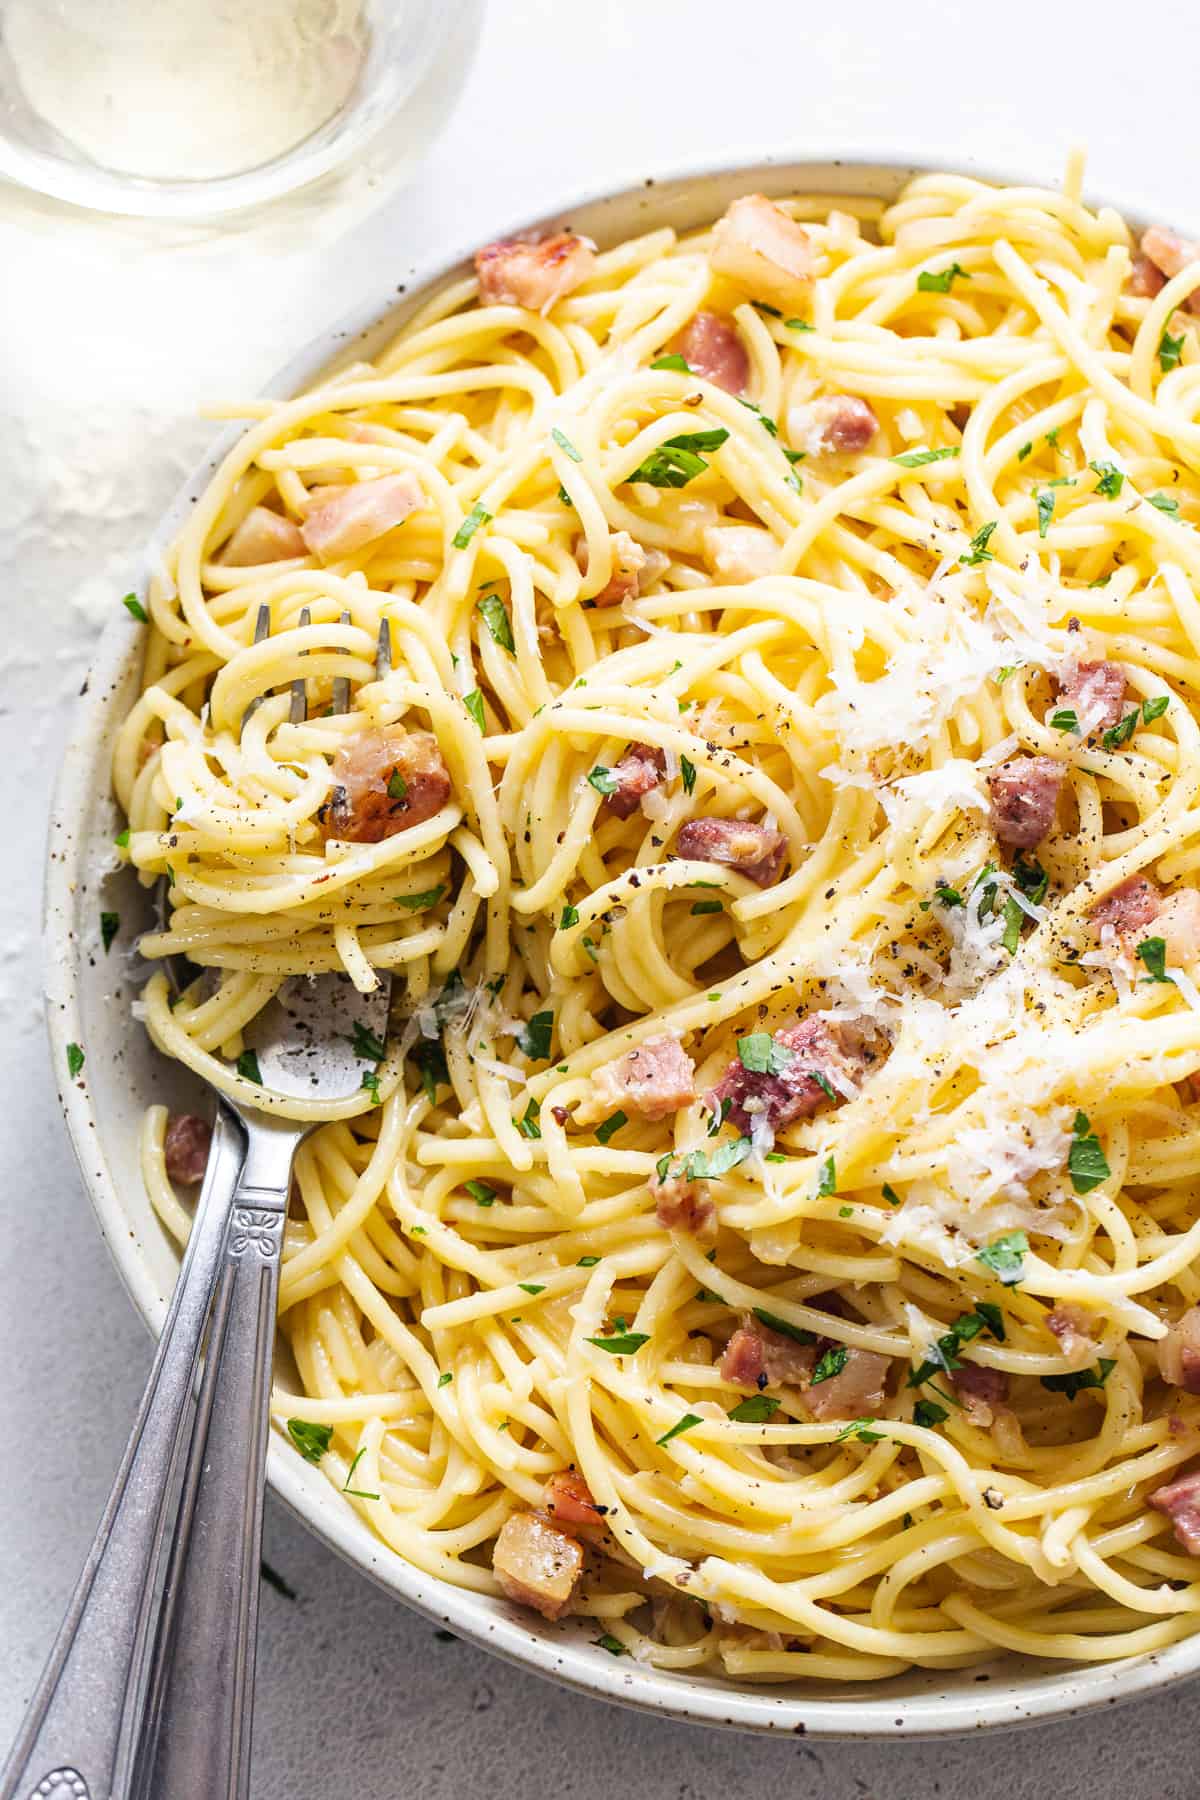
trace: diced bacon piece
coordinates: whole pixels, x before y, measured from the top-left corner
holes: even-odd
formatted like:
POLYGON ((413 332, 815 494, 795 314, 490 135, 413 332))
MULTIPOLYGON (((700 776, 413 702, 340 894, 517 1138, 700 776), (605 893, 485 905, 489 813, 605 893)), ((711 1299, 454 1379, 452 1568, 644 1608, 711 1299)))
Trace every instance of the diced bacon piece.
POLYGON ((847 1022, 829 1023, 812 1014, 793 1025, 774 1034, 774 1043, 793 1057, 778 1073, 746 1069, 740 1057, 731 1062, 707 1102, 716 1113, 729 1100, 728 1120, 740 1133, 750 1133, 757 1119, 773 1132, 796 1120, 809 1117, 830 1100, 830 1088, 838 1101, 881 1054, 881 1039, 868 1038, 847 1022))
POLYGON ((850 1346, 844 1365, 838 1373, 824 1381, 812 1384, 806 1389, 804 1397, 806 1408, 818 1420, 874 1416, 883 1404, 886 1380, 891 1358, 850 1346))
POLYGON ((1126 678, 1121 665, 1109 660, 1070 664, 1057 682, 1057 696, 1063 707, 1074 710, 1084 737, 1110 729, 1120 722, 1124 709, 1126 678))
POLYGON ((1015 848, 1031 849, 1040 844, 1053 825, 1059 791, 1066 773, 1065 765, 1048 756, 1017 756, 993 769, 988 776, 993 828, 1000 842, 1015 848))
POLYGON ((1161 290, 1166 279, 1161 270, 1145 254, 1137 253, 1132 257, 1130 275, 1126 284, 1128 292, 1136 297, 1153 299, 1161 290))
MULTIPOLYGON (((1191 265, 1200 261, 1200 245, 1165 227, 1153 226, 1143 232, 1140 242, 1141 253, 1169 280, 1191 265)), ((1194 290, 1185 303, 1189 312, 1200 312, 1200 290, 1194 290)))
POLYGON ((759 193, 735 199, 714 228, 708 259, 713 273, 733 281, 755 297, 786 309, 795 307, 806 299, 815 274, 814 250, 807 231, 778 206, 759 193))
POLYGON ((1163 901, 1162 892, 1155 883, 1142 876, 1131 876, 1099 901, 1090 911, 1090 920, 1099 933, 1109 928, 1121 935, 1139 932, 1157 916, 1163 901))
POLYGON ((692 372, 736 396, 743 394, 749 379, 750 369, 749 356, 733 321, 725 315, 705 310, 695 315, 667 346, 668 351, 682 355, 692 372))
POLYGON ((637 809, 642 798, 661 784, 666 772, 665 756, 660 749, 635 742, 610 771, 618 785, 606 798, 607 807, 617 818, 626 819, 637 809))
POLYGON ((965 1362, 960 1368, 951 1372, 950 1381, 969 1421, 983 1429, 987 1429, 993 1424, 997 1410, 1008 1400, 1009 1382, 1007 1374, 1003 1371, 972 1362, 965 1362))
POLYGON ((511 1514, 499 1531, 493 1550, 493 1570, 506 1597, 520 1605, 534 1609, 547 1619, 558 1620, 569 1610, 575 1598, 583 1571, 583 1551, 579 1542, 540 1513, 527 1511, 511 1514))
POLYGON ((1177 1541, 1192 1556, 1200 1555, 1200 1470, 1195 1470, 1180 1477, 1149 1494, 1149 1504, 1170 1518, 1177 1541))
POLYGON ((682 1230, 698 1238, 710 1238, 714 1233, 716 1214, 714 1205, 709 1197, 708 1184, 702 1181, 686 1179, 682 1176, 669 1176, 664 1182, 652 1177, 650 1186, 656 1202, 656 1217, 658 1224, 667 1230, 682 1230))
POLYGON ((325 563, 352 555, 397 526, 424 503, 425 495, 416 477, 410 471, 347 485, 311 508, 300 531, 306 546, 325 563))
POLYGON ((1047 1316, 1045 1322, 1048 1330, 1056 1337, 1068 1359, 1084 1364, 1092 1362, 1101 1335, 1097 1330, 1098 1321, 1095 1314, 1083 1307, 1069 1303, 1059 1303, 1047 1316))
POLYGON ((782 868, 787 849, 787 841, 781 832, 764 825, 722 818, 700 817, 685 822, 677 835, 676 850, 680 858, 714 863, 732 867, 764 889, 776 880, 782 868))
POLYGON ((1192 1394, 1200 1394, 1200 1307, 1192 1306, 1169 1329, 1166 1337, 1156 1344, 1156 1354, 1160 1371, 1165 1381, 1192 1394))
POLYGON ((1167 895, 1154 921, 1154 935, 1161 936, 1166 944, 1166 964, 1182 968, 1190 966, 1200 954, 1200 892, 1193 888, 1182 888, 1167 895))
POLYGON ((747 526, 708 527, 703 533, 704 556, 718 581, 735 583, 748 582, 776 571, 780 546, 772 533, 763 527, 747 526))
MULTIPOLYGON (((611 608, 639 595, 642 576, 653 559, 653 572, 645 577, 649 583, 661 571, 666 562, 657 552, 649 553, 626 531, 620 530, 610 536, 611 575, 608 582, 594 597, 592 603, 597 608, 611 608)), ((576 559, 585 576, 588 568, 587 540, 581 537, 576 543, 576 559)))
POLYGON ((648 1120, 661 1120, 694 1101, 694 1065, 677 1038, 666 1033, 648 1039, 619 1058, 595 1070, 592 1094, 575 1110, 575 1123, 585 1124, 606 1116, 619 1109, 630 1108, 648 1120))
POLYGON ((206 1170, 212 1136, 212 1126, 207 1120, 193 1115, 175 1114, 170 1117, 164 1140, 164 1153, 167 1176, 179 1185, 194 1185, 202 1180, 206 1170))
POLYGON ((858 454, 869 448, 879 429, 879 422, 870 404, 858 396, 839 394, 824 396, 788 409, 788 435, 793 447, 814 456, 833 453, 858 454))
POLYGON ((360 730, 343 740, 334 755, 331 793, 324 819, 326 837, 362 843, 376 843, 431 817, 445 805, 451 794, 451 779, 434 735, 424 731, 410 732, 395 726, 360 730))
POLYGON ((265 506, 255 506, 238 525, 225 544, 220 560, 223 566, 234 567, 252 566, 305 557, 307 548, 300 529, 293 521, 265 506))
POLYGON ((474 255, 481 300, 486 304, 509 304, 545 313, 553 304, 592 277, 596 264, 595 247, 588 240, 567 230, 540 237, 523 237, 499 240, 483 247, 474 255))
POLYGON ((794 1338, 765 1325, 752 1314, 745 1314, 726 1346, 720 1365, 721 1378, 735 1386, 760 1391, 771 1386, 798 1385, 808 1380, 819 1356, 815 1344, 803 1344, 794 1338))
POLYGON ((551 1475, 545 1485, 543 1497, 544 1505, 551 1518, 558 1523, 570 1526, 594 1527, 603 1525, 603 1518, 582 1475, 571 1468, 551 1475))

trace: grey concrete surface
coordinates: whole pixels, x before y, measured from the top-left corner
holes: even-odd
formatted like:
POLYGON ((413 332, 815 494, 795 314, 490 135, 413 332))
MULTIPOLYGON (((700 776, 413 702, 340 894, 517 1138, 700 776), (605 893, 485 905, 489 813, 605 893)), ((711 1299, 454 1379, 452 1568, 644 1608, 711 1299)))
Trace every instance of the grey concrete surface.
MULTIPOLYGON (((203 400, 253 392, 294 347, 425 248, 549 206, 571 191, 707 154, 715 162, 745 151, 847 152, 886 145, 935 163, 1024 170, 1053 181, 1071 142, 1090 141, 1089 191, 1145 201, 1161 216, 1197 226, 1191 131, 1200 18, 1186 7, 1054 6, 1014 0, 1001 11, 920 1, 817 8, 797 0, 492 0, 478 60, 457 116, 416 180, 330 251, 138 256, 70 226, 31 232, 0 199, 0 735, 7 807, 0 903, 0 1741, 10 1738, 59 1618, 123 1444, 151 1353, 94 1229, 56 1108, 38 1010, 39 896, 44 819, 58 746, 99 615, 120 600, 119 572, 210 428, 193 416, 203 400)), ((1181 1800, 1197 1793, 1194 1688, 1114 1712, 1009 1736, 928 1746, 759 1742, 639 1716, 565 1694, 434 1631, 367 1584, 272 1506, 266 1555, 297 1595, 264 1594, 255 1767, 256 1800, 505 1800, 554 1794, 564 1800, 717 1800, 782 1791, 798 1800, 1181 1800)))

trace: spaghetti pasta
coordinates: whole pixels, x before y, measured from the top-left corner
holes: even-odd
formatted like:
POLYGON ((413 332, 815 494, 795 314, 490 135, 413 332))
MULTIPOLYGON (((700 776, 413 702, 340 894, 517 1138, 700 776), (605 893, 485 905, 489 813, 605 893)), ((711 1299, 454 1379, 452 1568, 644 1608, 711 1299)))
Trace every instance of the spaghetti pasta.
MULTIPOLYGON (((257 1092, 235 1068, 246 1028, 287 975, 343 969, 361 990, 390 969, 398 1001, 390 1045, 365 1046, 362 1094, 337 1105, 256 1097, 315 1126, 299 1155, 279 1305, 302 1391, 275 1393, 275 1416, 317 1428, 321 1466, 396 1553, 444 1580, 590 1616, 613 1653, 755 1681, 871 1679, 1013 1652, 1090 1661, 1156 1649, 1195 1629, 1200 1603, 1187 1464, 1200 1448, 1190 1309, 1200 1301, 1200 992, 1188 970, 1200 950, 1191 886, 1200 865, 1200 351, 1186 303, 1200 270, 1134 267, 1126 223, 1082 204, 1076 167, 1061 194, 925 175, 888 207, 747 197, 709 232, 657 231, 597 252, 577 237, 498 247, 423 305, 379 356, 292 400, 256 408, 151 585, 144 683, 118 742, 113 776, 142 878, 171 877, 172 912, 143 953, 184 952, 204 973, 173 1006, 159 973, 141 1003, 158 1046, 228 1091, 257 1092)), ((176 1238, 189 1222, 166 1174, 164 1109, 150 1111, 143 1141, 149 1193, 176 1238)))

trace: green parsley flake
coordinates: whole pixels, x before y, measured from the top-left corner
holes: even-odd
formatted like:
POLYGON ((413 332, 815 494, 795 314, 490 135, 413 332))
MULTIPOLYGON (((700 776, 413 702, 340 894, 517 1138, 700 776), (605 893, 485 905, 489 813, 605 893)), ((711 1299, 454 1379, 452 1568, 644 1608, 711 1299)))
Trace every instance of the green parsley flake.
POLYGON ((948 1410, 936 1403, 922 1398, 915 1404, 913 1412, 913 1423, 920 1427, 931 1429, 944 1422, 949 1416, 948 1410))
POLYGON ((374 1105, 381 1105, 380 1083, 378 1075, 373 1072, 368 1072, 363 1075, 361 1084, 362 1088, 368 1092, 374 1105))
POLYGON ((1099 478, 1096 489, 1096 494, 1101 497, 1115 499, 1120 495, 1125 479, 1124 474, 1112 461, 1090 461, 1088 466, 1099 478))
POLYGON ((1036 499, 1039 536, 1044 539, 1047 535, 1050 523, 1054 512, 1056 497, 1055 492, 1050 487, 1038 491, 1036 499))
POLYGON ((1150 504, 1168 516, 1176 518, 1179 516, 1179 500, 1160 492, 1146 496, 1150 504))
POLYGON ((553 427, 551 433, 552 439, 572 461, 578 464, 583 460, 581 454, 566 434, 559 427, 553 427))
POLYGON ((502 600, 498 594, 490 593, 477 600, 477 608, 485 623, 494 642, 508 653, 515 655, 515 645, 510 617, 502 600))
POLYGON ((600 794, 607 797, 616 792, 620 784, 613 770, 603 765, 597 765, 590 770, 586 778, 588 783, 600 794))
POLYGON ((629 1121, 624 1111, 618 1110, 595 1126, 595 1136, 601 1144, 606 1145, 614 1135, 622 1129, 629 1121))
POLYGON ((598 1336, 586 1338, 587 1342, 613 1355, 625 1355, 634 1354, 644 1344, 650 1340, 648 1334, 633 1332, 622 1332, 612 1336, 598 1336))
POLYGON ((437 1386, 440 1389, 449 1385, 454 1381, 453 1373, 449 1371, 445 1371, 439 1375, 437 1386))
POLYGON ((942 448, 913 451, 894 456, 890 460, 903 468, 912 469, 960 456, 959 446, 947 446, 942 448))
POLYGON ((497 1197, 497 1191, 487 1183, 473 1178, 465 1183, 466 1190, 480 1207, 492 1207, 497 1197))
POLYGON ((579 917, 578 907, 568 902, 563 908, 559 921, 559 929, 567 929, 578 923, 579 917))
POLYGON ((967 280, 973 279, 955 260, 947 269, 939 271, 922 270, 917 277, 917 291, 945 294, 949 293, 956 278, 967 280))
POLYGON ((1024 1258, 1030 1248, 1024 1231, 1017 1230, 1001 1235, 976 1253, 976 1259, 994 1272, 1004 1285, 1015 1285, 1022 1279, 1024 1258))
POLYGON ((117 834, 114 840, 114 844, 120 848, 128 848, 130 840, 130 831, 129 827, 125 827, 122 831, 117 834))
POLYGON ((446 891, 442 884, 430 889, 424 890, 415 894, 396 897, 395 904, 407 910, 414 912, 436 905, 446 891))
POLYGON ((722 913, 724 909, 723 902, 719 900, 701 900, 693 903, 690 909, 690 916, 699 916, 722 913))
POLYGON ((346 1480, 341 1491, 353 1497, 371 1500, 379 1500, 382 1496, 378 1493, 354 1489, 350 1485, 359 1462, 366 1453, 365 1446, 356 1453, 348 1470, 346 1480))
POLYGON ((476 503, 462 521, 452 540, 453 546, 458 549, 466 548, 479 528, 491 520, 493 516, 481 503, 476 503))
POLYGON ((738 1056, 743 1066, 748 1072, 775 1075, 780 1075, 796 1061, 796 1052, 781 1043, 768 1032, 756 1032, 737 1039, 738 1056))
POLYGON ((142 623, 149 623, 148 615, 143 605, 132 592, 123 597, 122 603, 134 619, 142 623))
POLYGON ((686 756, 680 756, 680 770, 683 787, 685 792, 690 795, 694 790, 696 779, 696 767, 686 756))
POLYGON ((883 1440, 885 1434, 875 1428, 880 1421, 867 1417, 862 1417, 854 1420, 838 1433, 837 1442, 853 1438, 860 1442, 870 1445, 883 1440))
POLYGON ((1157 354, 1162 373, 1168 373, 1180 365, 1187 333, 1182 333, 1177 337, 1172 337, 1164 327, 1158 344, 1157 354))
POLYGON ((530 1060, 545 1060, 549 1058, 555 1016, 551 1009, 533 1014, 529 1021, 521 1026, 516 1034, 518 1046, 530 1060))
POLYGON ((1164 938, 1155 936, 1142 940, 1136 947, 1136 954, 1149 972, 1148 979, 1153 983, 1172 984, 1172 977, 1166 973, 1166 943, 1164 938))
POLYGON ((393 768, 388 781, 386 790, 389 797, 398 801, 403 801, 407 796, 408 790, 406 781, 398 768, 393 768))
POLYGON ((1143 722, 1149 724, 1164 714, 1170 705, 1171 694, 1163 694, 1144 701, 1141 709, 1143 722))
POLYGON ((837 1345, 824 1352, 818 1361, 812 1373, 810 1385, 818 1385, 839 1375, 845 1367, 849 1353, 847 1345, 837 1345))
POLYGON ((540 1105, 536 1098, 531 1098, 528 1103, 525 1112, 517 1123, 517 1127, 523 1136, 530 1140, 536 1140, 541 1138, 540 1117, 540 1105))
POLYGON ((893 1187, 889 1183, 884 1183, 881 1190, 882 1195, 889 1205, 893 1206, 897 1206, 901 1205, 901 1198, 893 1187))
POLYGON ((971 566, 993 559, 993 555, 987 547, 991 538, 998 526, 998 521, 991 521, 982 526, 971 540, 968 552, 959 557, 960 564, 971 566))
POLYGON ((659 1438, 655 1441, 657 1446, 663 1446, 676 1437, 692 1429, 703 1421, 700 1416, 690 1412, 685 1414, 659 1438))
POLYGON ((71 1042, 66 1046, 66 1063, 69 1076, 72 1080, 77 1077, 83 1069, 85 1061, 85 1054, 79 1043, 71 1042))
POLYGON ((477 687, 463 697, 463 704, 481 732, 485 731, 485 722, 484 703, 482 694, 477 687))
POLYGON ((319 1424, 296 1418, 289 1418, 286 1423, 287 1433, 306 1462, 317 1464, 328 1450, 332 1439, 332 1426, 325 1424, 319 1424))
POLYGON ((752 1310, 756 1318, 770 1329, 789 1337, 803 1345, 813 1345, 816 1341, 815 1333, 805 1328, 794 1325, 785 1319, 764 1309, 756 1307, 752 1310))
POLYGON ((263 1085, 256 1051, 252 1049, 243 1052, 236 1060, 235 1067, 239 1076, 258 1085, 263 1085))
POLYGON ((525 1282, 518 1282, 516 1285, 528 1294, 535 1296, 545 1291, 545 1284, 540 1284, 525 1282))
POLYGON ((386 1044, 375 1032, 357 1020, 353 1022, 352 1032, 348 1040, 352 1046, 353 1054, 357 1057, 377 1064, 383 1061, 386 1055, 386 1044))
POLYGON ((591 1641, 595 1646, 603 1649, 613 1656, 619 1656, 628 1654, 625 1646, 616 1637, 609 1633, 604 1633, 596 1639, 591 1641))
POLYGON ((835 1193, 837 1188, 837 1180, 835 1160, 834 1155, 829 1155, 822 1163, 819 1171, 815 1197, 824 1197, 835 1193))
POLYGON ((1093 1369, 1071 1372, 1040 1378, 1041 1385, 1049 1391, 1064 1394, 1072 1401, 1080 1391, 1102 1388, 1115 1365, 1115 1360, 1101 1358, 1093 1369))
POLYGON ((644 482, 660 488, 682 488, 708 469, 709 465, 700 451, 710 452, 721 447, 729 437, 728 430, 719 427, 697 432, 681 434, 667 440, 624 479, 630 482, 644 482))
POLYGON ((756 1394, 743 1400, 730 1410, 727 1416, 730 1422, 759 1424, 768 1422, 782 1403, 776 1398, 763 1394, 756 1394))
POLYGON ((691 367, 683 356, 678 353, 667 353, 653 361, 650 365, 651 370, 657 372, 676 372, 691 375, 691 367))
POLYGON ((120 925, 119 914, 108 911, 102 911, 100 915, 100 931, 103 948, 107 954, 119 931, 120 925))
POLYGON ((578 1259, 576 1266, 583 1268, 591 1268, 597 1266, 601 1259, 595 1255, 586 1255, 578 1259))

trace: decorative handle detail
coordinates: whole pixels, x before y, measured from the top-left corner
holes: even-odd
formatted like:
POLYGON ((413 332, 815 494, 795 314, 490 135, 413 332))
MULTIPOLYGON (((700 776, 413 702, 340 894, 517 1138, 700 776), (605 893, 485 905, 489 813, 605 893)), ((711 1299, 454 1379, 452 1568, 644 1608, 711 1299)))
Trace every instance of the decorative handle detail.
POLYGON ((161 1569, 174 1527, 179 1442, 192 1412, 194 1379, 228 1220, 228 1205, 242 1160, 242 1143, 236 1121, 222 1103, 192 1231, 142 1403, 103 1516, 57 1638, 0 1781, 0 1800, 102 1800, 127 1792, 148 1671, 147 1651, 154 1632, 161 1569))

